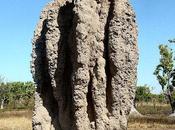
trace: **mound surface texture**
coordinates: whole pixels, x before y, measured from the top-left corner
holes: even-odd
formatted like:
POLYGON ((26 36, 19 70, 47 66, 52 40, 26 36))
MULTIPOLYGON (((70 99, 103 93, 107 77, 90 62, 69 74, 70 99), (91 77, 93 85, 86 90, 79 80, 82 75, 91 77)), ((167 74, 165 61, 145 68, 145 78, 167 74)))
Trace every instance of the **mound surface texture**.
POLYGON ((40 19, 34 34, 33 43, 32 62, 31 66, 34 80, 37 87, 35 95, 35 105, 33 117, 33 129, 36 130, 127 130, 127 120, 133 101, 135 91, 138 55, 137 42, 137 28, 135 20, 135 15, 128 1, 129 0, 55 0, 47 5, 42 12, 40 19))

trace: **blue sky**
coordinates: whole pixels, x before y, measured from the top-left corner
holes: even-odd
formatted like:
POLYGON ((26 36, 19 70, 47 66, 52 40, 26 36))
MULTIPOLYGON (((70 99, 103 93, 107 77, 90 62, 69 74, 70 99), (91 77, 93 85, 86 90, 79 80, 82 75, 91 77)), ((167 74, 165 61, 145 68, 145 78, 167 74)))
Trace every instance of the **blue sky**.
MULTIPOLYGON (((159 62, 159 54, 158 45, 162 43, 167 43, 168 39, 175 38, 175 10, 174 6, 175 4, 175 0, 132 0, 132 3, 137 15, 137 19, 139 30, 139 35, 138 39, 139 45, 140 57, 138 69, 138 85, 142 85, 147 84, 153 87, 153 92, 156 93, 160 92, 161 89, 154 75, 153 76, 153 72, 156 66, 159 62)), ((174 45, 169 44, 171 48, 175 49, 174 45)))
MULTIPOLYGON (((1 0, 0 9, 0 14, 1 18, 0 23, 0 75, 5 76, 7 81, 31 81, 32 79, 30 72, 30 62, 31 44, 31 40, 33 36, 33 32, 36 24, 39 18, 40 11, 49 0, 1 0)), ((160 93, 160 87, 153 75, 154 70, 156 65, 159 61, 159 54, 158 45, 161 43, 166 43, 168 39, 175 38, 175 10, 174 6, 175 4, 175 0, 131 0, 132 3, 137 15, 137 19, 139 30, 139 42, 140 58, 138 68, 138 85, 142 85, 147 84, 154 87, 153 92, 160 93)), ((175 49, 171 44, 171 47, 175 49)))

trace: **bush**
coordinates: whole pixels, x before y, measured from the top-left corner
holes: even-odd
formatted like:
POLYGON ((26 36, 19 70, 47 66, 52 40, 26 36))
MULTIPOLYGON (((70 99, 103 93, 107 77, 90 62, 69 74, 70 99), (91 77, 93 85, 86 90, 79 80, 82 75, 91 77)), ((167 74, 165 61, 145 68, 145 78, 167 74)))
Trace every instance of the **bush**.
MULTIPOLYGON (((150 90, 151 87, 147 85, 143 85, 145 86, 138 86, 136 90, 136 94, 135 99, 136 102, 148 102, 146 103, 151 102, 166 103, 168 102, 166 100, 164 94, 160 93, 162 94, 152 94, 150 90)), ((175 94, 174 95, 175 97, 175 94)))
POLYGON ((35 87, 33 83, 31 82, 9 82, 7 83, 1 83, 0 86, 0 97, 1 105, 1 109, 3 109, 3 107, 10 109, 23 108, 28 108, 33 106, 33 98, 34 100, 33 96, 35 89, 35 87))

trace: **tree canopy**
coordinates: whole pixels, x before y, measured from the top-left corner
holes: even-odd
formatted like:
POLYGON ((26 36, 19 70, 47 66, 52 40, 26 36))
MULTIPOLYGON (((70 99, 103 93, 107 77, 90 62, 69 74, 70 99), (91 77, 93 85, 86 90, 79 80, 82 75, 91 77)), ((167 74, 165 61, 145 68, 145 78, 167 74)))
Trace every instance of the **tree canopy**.
POLYGON ((9 82, 5 83, 3 81, 0 85, 0 97, 1 105, 1 109, 3 109, 5 105, 8 108, 26 107, 29 107, 32 103, 33 105, 32 99, 33 101, 33 96, 35 89, 35 87, 33 83, 31 82, 9 82))
POLYGON ((161 86, 163 91, 165 91, 167 89, 168 85, 168 80, 169 80, 168 78, 170 73, 173 69, 173 65, 174 67, 173 63, 174 61, 173 56, 173 52, 171 48, 170 48, 166 45, 161 44, 159 47, 160 53, 160 61, 156 68, 154 72, 154 74, 157 78, 158 81, 161 86))

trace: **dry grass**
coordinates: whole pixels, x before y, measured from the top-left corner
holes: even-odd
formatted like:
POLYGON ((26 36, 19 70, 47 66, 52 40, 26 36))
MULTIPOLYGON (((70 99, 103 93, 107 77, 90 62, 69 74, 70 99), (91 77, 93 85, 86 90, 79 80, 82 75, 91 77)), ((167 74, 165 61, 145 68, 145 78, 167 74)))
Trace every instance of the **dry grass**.
POLYGON ((0 121, 0 130, 32 130, 31 121, 32 120, 24 117, 12 117, 10 118, 1 118, 0 121))
POLYGON ((144 103, 140 103, 142 104, 137 104, 137 110, 144 115, 144 117, 134 118, 130 118, 129 121, 129 129, 127 130, 175 130, 175 118, 168 118, 168 116, 171 112, 171 109, 169 105, 167 104, 154 104, 150 103, 146 104, 144 103))
POLYGON ((6 112, 0 112, 0 130, 32 130, 31 119, 31 111, 10 111, 6 112))
POLYGON ((138 111, 144 115, 157 115, 161 116, 159 115, 164 116, 166 116, 170 114, 171 112, 171 108, 169 104, 164 104, 154 103, 156 104, 150 103, 138 103, 136 107, 138 111))
MULTIPOLYGON (((153 106, 149 104, 140 106, 138 106, 138 111, 139 109, 141 113, 146 115, 146 116, 139 118, 130 118, 129 121, 129 126, 128 130, 175 130, 175 118, 173 119, 167 118, 167 114, 169 113, 169 106, 166 105, 153 107, 153 106)), ((21 110, 19 111, 10 111, 4 112, 0 111, 0 130, 32 130, 31 122, 32 112, 31 110, 21 110)))
POLYGON ((141 130, 139 129, 144 130, 175 130, 175 119, 164 117, 160 117, 144 116, 146 117, 137 118, 133 118, 129 119, 129 129, 127 130, 141 130))

